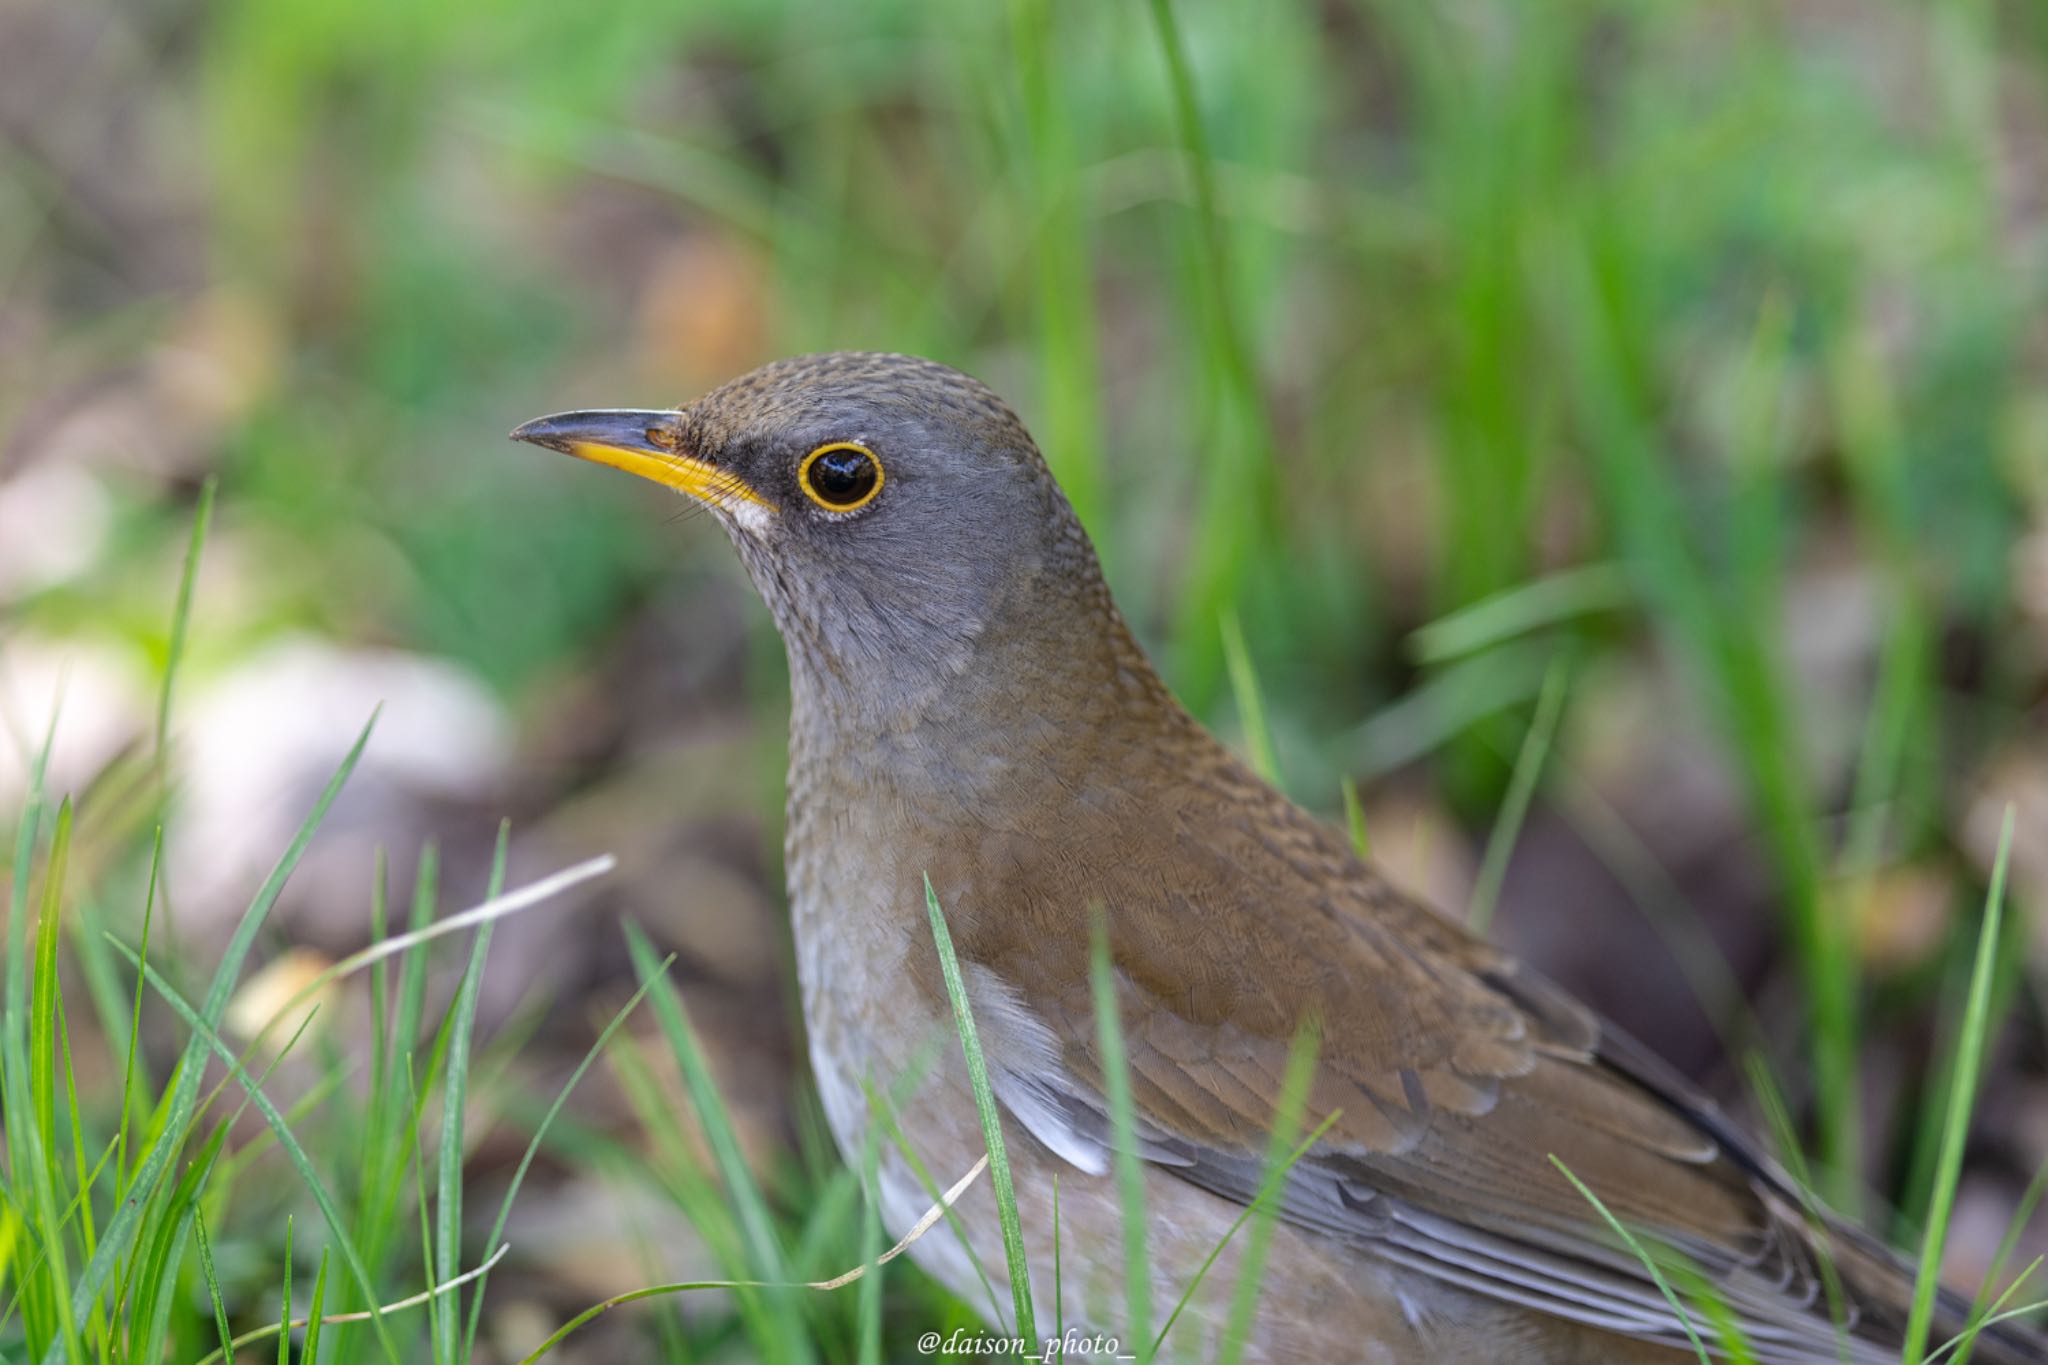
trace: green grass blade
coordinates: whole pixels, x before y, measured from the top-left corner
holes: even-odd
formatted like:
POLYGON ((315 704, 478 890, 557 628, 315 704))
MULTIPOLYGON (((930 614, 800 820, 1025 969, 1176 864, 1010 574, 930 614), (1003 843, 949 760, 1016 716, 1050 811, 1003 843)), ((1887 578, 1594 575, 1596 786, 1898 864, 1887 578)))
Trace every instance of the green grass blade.
MULTIPOLYGON (((58 1311, 58 1334, 81 1357, 86 1315, 72 1312, 60 1289, 69 1279, 68 1221, 60 1206, 71 1201, 63 1183, 57 1086, 60 1054, 69 1054, 69 1044, 57 955, 63 936, 63 896, 70 858, 72 805, 68 798, 60 803, 43 874, 43 889, 37 925, 31 999, 29 1076, 36 1151, 45 1166, 31 1173, 30 1186, 34 1196, 47 1274, 58 1291, 51 1296, 58 1311)), ((75 1136, 78 1112, 74 1101, 62 1118, 75 1136)), ((76 1162, 83 1179, 83 1155, 76 1162)), ((89 1239, 83 1253, 90 1257, 89 1239)), ((89 1209, 89 1201, 74 1206, 89 1209)))
MULTIPOLYGON (((368 1259, 380 1262, 397 1235, 396 1211, 402 1198, 411 1128, 419 1122, 421 1099, 412 1086, 412 1060, 420 1038, 431 952, 422 946, 406 950, 400 962, 394 1000, 387 1000, 389 1030, 373 1048, 382 1052, 381 1068, 373 1062, 373 1074, 382 1084, 370 1097, 365 1167, 356 1236, 368 1259)), ((422 934, 434 923, 439 869, 438 848, 429 841, 419 854, 407 923, 407 933, 422 934)), ((373 997, 381 978, 373 973, 373 997)), ((346 1307, 347 1283, 339 1286, 346 1307)))
POLYGON ((1239 1268, 1229 1316, 1217 1354, 1217 1365, 1235 1365, 1250 1340, 1266 1265, 1266 1254, 1286 1176, 1297 1158, 1287 1156, 1295 1133, 1301 1125, 1319 1049, 1320 1035, 1312 1021, 1299 1029, 1291 1043, 1276 1103, 1265 1162, 1268 1175, 1262 1180, 1259 1194, 1247 1209, 1251 1228, 1239 1268))
MULTIPOLYGON (((2037 1166, 2033 1176, 2009 1215, 2007 1229, 1991 1262, 1972 1308, 1972 1321, 1980 1321, 1999 1310, 1996 1306, 1986 1308, 1986 1301, 1992 1287, 2004 1273, 2048 1186, 2048 1158, 2044 1158, 2037 1166)), ((1966 1365, 1974 1346, 1975 1331, 1971 1330, 1959 1344, 1956 1365, 1966 1365)), ((2031 1265, 1999 1296, 2001 1301, 2020 1286, 2036 1266, 2031 1265)))
POLYGON ((308 1312, 309 1321, 304 1342, 301 1365, 317 1365, 321 1358, 322 1330, 325 1324, 324 1312, 329 1262, 329 1252, 323 1248, 318 1264, 308 1312))
MULTIPOLYGON (((1586 428, 1591 470, 1644 603, 1707 682, 1720 730, 1735 752, 1750 806, 1782 884, 1789 933, 1806 991, 1817 1116, 1831 1198, 1848 1209, 1860 1198, 1861 1140, 1856 1062, 1860 1024, 1857 958, 1834 906, 1814 804, 1774 632, 1757 628, 1776 608, 1769 595, 1783 587, 1775 524, 1780 493, 1771 475, 1780 462, 1775 446, 1740 452, 1731 507, 1732 572, 1722 572, 1698 540, 1685 486, 1649 413, 1655 400, 1642 381, 1640 321, 1615 289, 1615 275, 1635 265, 1625 244, 1604 233, 1547 239, 1556 261, 1543 280, 1577 420, 1586 428)), ((1753 369, 1773 382, 1750 384, 1757 431, 1774 441, 1780 331, 1760 325, 1753 369)))
MULTIPOLYGON (((1744 1066, 1753 1095, 1774 1144, 1792 1178, 1792 1187, 1811 1227, 1820 1233, 1826 1229, 1827 1217, 1821 1205, 1782 1090, 1766 1056, 1754 1048, 1744 1055, 1744 1066)), ((1850 1350, 1848 1334, 1848 1299, 1826 1238, 1821 1237, 1817 1261, 1830 1321, 1837 1338, 1838 1354, 1846 1357, 1850 1350)))
MULTIPOLYGON (((197 1031, 181 1053, 172 1088, 165 1101, 162 1136, 152 1145, 130 1185, 130 1196, 122 1202, 102 1235, 102 1241, 75 1283, 71 1304, 74 1317, 86 1317, 106 1281, 131 1247, 148 1201, 134 1192, 152 1190, 178 1151, 198 1098, 208 1043, 197 1031)), ((198 1013, 209 1031, 220 1018, 256 933, 299 862, 318 827, 361 757, 376 722, 373 714, 252 902, 230 939, 198 1013)), ((45 1353, 43 1365, 59 1365, 57 1356, 45 1353)))
POLYGON ((1676 1316, 1701 1365, 1714 1365, 1713 1358, 1694 1327, 1691 1317, 1650 1253, 1622 1222, 1612 1214, 1603 1201, 1572 1172, 1554 1153, 1549 1159, 1596 1211, 1640 1262, 1676 1316))
POLYGON ((1424 757, 1483 719, 1539 695, 1555 651, 1535 642, 1518 642, 1448 665, 1396 701, 1378 710, 1352 732, 1344 761, 1365 779, 1377 778, 1424 757))
POLYGON ((859 1170, 863 1198, 860 1237, 861 1264, 868 1268, 857 1289, 856 1324, 856 1357, 858 1365, 882 1365, 883 1269, 878 1262, 884 1239, 880 1213, 879 1165, 880 1143, 873 1125, 865 1125, 859 1170))
POLYGON ((1480 934, 1488 933, 1510 859, 1552 746, 1560 719, 1568 674, 1563 658, 1553 662, 1540 693, 1535 715, 1522 745, 1477 874, 1467 919, 1480 934))
POLYGON ((1064 1312, 1063 1251, 1063 1231, 1060 1219, 1060 1199, 1059 1174, 1056 1169, 1052 1174, 1051 1209, 1053 1224, 1053 1278, 1055 1301, 1054 1336, 1064 1341, 1066 1329, 1064 1312))
POLYGON ((278 1365, 291 1365, 291 1338, 290 1325, 292 1321, 295 1220, 287 1213, 284 1248, 281 1259, 281 1276, 282 1282, 278 1337, 278 1365))
POLYGON ((1213 424, 1206 441, 1207 469, 1183 611, 1181 638, 1197 643, 1181 669, 1186 696, 1199 709, 1214 691, 1215 651, 1208 644, 1215 619, 1235 602, 1249 566, 1257 521, 1269 514, 1277 461, 1249 329, 1243 320, 1230 230, 1219 206, 1214 159, 1202 118, 1191 63, 1172 0, 1150 0, 1154 35, 1165 69, 1175 131, 1194 204, 1198 249, 1190 258, 1187 291, 1193 302, 1201 373, 1198 382, 1213 394, 1213 424))
MULTIPOLYGON (((1710 1278, 1688 1262, 1678 1258, 1668 1268, 1677 1288, 1682 1289, 1686 1299, 1699 1307, 1716 1333, 1717 1359, 1729 1365, 1760 1365, 1736 1313, 1710 1278)), ((1842 1359, 1848 1358, 1845 1350, 1842 1359)))
POLYGON ((265 1094, 257 1080, 247 1073, 236 1054, 220 1039, 213 1026, 154 970, 136 961, 137 969, 144 972, 152 988, 216 1055, 261 1114, 325 1218, 334 1247, 338 1250, 371 1310, 371 1326, 392 1365, 404 1365, 398 1349, 375 1306, 377 1302, 373 1283, 332 1195, 283 1116, 265 1094))
MULTIPOLYGON (((943 1190, 908 1139, 889 1095, 877 1090, 867 1078, 863 1078, 863 1092, 872 1122, 878 1123, 928 1198, 935 1204, 943 1204, 943 1190)), ((1000 1319, 1002 1311, 996 1289, 957 1211, 948 1204, 943 1215, 948 1226, 965 1249, 986 1303, 988 1317, 1000 1319)))
POLYGON ((1442 664, 1580 616, 1627 607, 1634 599, 1625 570, 1612 562, 1580 566, 1510 588, 1449 613, 1414 631, 1408 640, 1410 655, 1420 664, 1442 664))
POLYGON ((1102 533, 1105 514, 1101 449, 1101 400, 1095 293, 1091 276, 1090 214, 1082 191, 1075 130, 1082 122, 1057 87, 1062 67, 1056 54, 1060 28, 1054 13, 1058 0, 1011 0, 1010 28, 1022 103, 1023 156, 1008 158, 1027 169, 1039 214, 1030 244, 1043 400, 1042 437, 1047 458, 1082 523, 1095 531, 1099 548, 1114 545, 1102 533))
MULTIPOLYGON (((1098 1045, 1111 1126, 1113 1163, 1120 1208, 1124 1256, 1126 1309, 1125 1338, 1135 1344, 1147 1342, 1151 1329, 1151 1281, 1146 1244, 1148 1224, 1145 1209, 1143 1162, 1138 1151, 1135 1116, 1128 1063, 1117 1007, 1115 978, 1103 914, 1098 906, 1091 917, 1090 982, 1096 1016, 1098 1045)), ((1140 1360, 1149 1359, 1149 1352, 1141 1352, 1140 1360)))
POLYGON ((1369 859, 1371 855, 1371 842, 1366 815, 1357 782, 1348 775, 1341 779, 1341 789, 1348 836, 1353 851, 1360 859, 1369 859))
POLYGON ((1941 1148, 1920 1251, 1920 1265, 1901 1359, 1909 1363, 1920 1360, 1927 1345, 1938 1289, 1940 1263, 1945 1244, 1985 1047, 1990 1028, 1990 1000, 2001 938, 2004 891, 2014 825, 2014 811, 2008 806, 2001 827, 1951 1079, 1941 1148))
MULTIPOLYGON (((1983 1328, 2003 1319, 2005 1304, 2041 1267, 2046 1258, 2037 1255, 1987 1306, 1981 1301, 1971 1309, 1965 1329, 1938 1348, 1927 1357, 1927 1365, 1932 1365, 1953 1350, 1955 1354, 1955 1365, 1966 1365, 1983 1328)), ((2038 1301, 2017 1311, 2030 1312, 2044 1306, 2044 1301, 2038 1301)), ((1995 1280, 1997 1272, 1986 1278, 1986 1289, 1995 1280)))
POLYGON ((1204 1259, 1166 1319, 1151 1345, 1155 1357, 1216 1261, 1246 1224, 1256 1217, 1268 1217, 1283 1190, 1287 1175, 1341 1117, 1342 1110, 1333 1110, 1278 1162, 1269 1164, 1256 1196, 1248 1202, 1204 1259))
MULTIPOLYGON (((671 982, 655 987, 650 1000, 680 1070, 743 1237, 754 1278, 780 1283, 792 1278, 767 1202, 748 1164, 715 1079, 671 982)), ((802 1326, 806 1314, 800 1300, 785 1291, 770 1291, 769 1298, 779 1309, 769 1317, 778 1330, 779 1357, 794 1362, 809 1359, 813 1352, 802 1326)), ((651 944, 635 925, 626 925, 629 953, 643 981, 657 976, 658 959, 651 944)))
POLYGON ((233 1336, 228 1320, 227 1310, 221 1293, 203 1216, 193 1222, 197 1250, 209 1301, 212 1307, 223 1359, 230 1365, 233 1360, 233 1336))
POLYGON ((157 708, 155 736, 156 759, 161 772, 166 759, 166 746, 175 685, 186 645, 198 568, 209 529, 218 479, 209 473, 202 484, 195 509, 192 530, 181 574, 167 647, 157 708))
MULTIPOLYGON (((452 1026, 443 1083, 442 1122, 438 1155, 435 1244, 433 1250, 434 1281, 444 1284, 460 1273, 464 1109, 467 1101, 469 1064, 477 1002, 494 925, 488 921, 477 930, 470 959, 450 1010, 452 1026)), ((457 1353, 461 1301, 458 1293, 453 1303, 435 1307, 436 1354, 452 1362, 460 1358, 457 1353)), ((509 821, 501 821, 494 851, 486 899, 495 899, 502 893, 510 829, 509 821)))
POLYGON ((29 1021, 29 967, 28 929, 32 919, 26 910, 30 903, 31 877, 45 799, 44 781, 48 758, 54 739, 56 718, 53 714, 42 745, 30 763, 28 788, 16 834, 7 933, 4 1002, 0 1002, 6 1036, 26 1052, 29 1021))
MULTIPOLYGON (((144 988, 142 976, 138 971, 129 1014, 129 1027, 123 1063, 122 1093, 116 1152, 117 1189, 124 1195, 130 1182, 127 1161, 131 1124, 142 1101, 135 1085, 140 1062, 139 1032, 144 988)), ((143 963, 148 962, 163 856, 163 829, 160 823, 154 828, 138 956, 143 963)))
POLYGON ((1226 610, 1221 617, 1220 633, 1226 668, 1244 734, 1247 755, 1255 772, 1275 787, 1284 790, 1277 754, 1271 737, 1261 687, 1235 610, 1226 610))
POLYGON ((996 1104, 953 943, 934 889, 927 875, 925 879, 926 908, 979 1116, 988 1155, 1008 1267, 1014 1314, 1015 1334, 1027 1341, 1037 1341, 1036 1321, 1013 1181, 996 1104))
MULTIPOLYGON (((583 1077, 651 989, 664 978, 674 959, 673 953, 662 960, 600 1032, 537 1123, 510 1180, 484 1245, 498 1247, 525 1177, 560 1112, 583 1077)), ((480 1277, 472 1299, 464 1339, 463 1360, 471 1355, 479 1326, 486 1280, 480 1277)))

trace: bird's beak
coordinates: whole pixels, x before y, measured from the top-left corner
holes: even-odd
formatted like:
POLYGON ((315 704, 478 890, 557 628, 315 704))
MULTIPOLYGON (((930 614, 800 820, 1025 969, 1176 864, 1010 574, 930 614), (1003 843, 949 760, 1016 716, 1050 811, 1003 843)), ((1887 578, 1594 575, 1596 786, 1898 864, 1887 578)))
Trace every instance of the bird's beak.
POLYGON ((680 449, 674 411, 614 409, 571 412, 542 417, 521 425, 510 433, 512 439, 531 443, 643 477, 715 505, 742 503, 774 511, 776 506, 736 475, 680 449))

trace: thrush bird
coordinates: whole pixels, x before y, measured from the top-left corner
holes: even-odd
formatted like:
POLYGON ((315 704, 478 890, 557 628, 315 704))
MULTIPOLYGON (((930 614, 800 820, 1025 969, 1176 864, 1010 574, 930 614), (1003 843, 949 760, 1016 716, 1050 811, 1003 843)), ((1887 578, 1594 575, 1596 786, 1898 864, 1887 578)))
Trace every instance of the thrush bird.
MULTIPOLYGON (((1897 1361, 1912 1271, 1873 1239, 1809 1207, 1787 1176, 1686 1080, 1565 992, 1452 919, 1398 891, 1339 835, 1261 781, 1172 698, 1112 603, 1091 544, 1022 423, 989 388, 941 364, 896 355, 833 353, 773 363, 675 410, 571 412, 527 423, 513 436, 646 477, 702 501, 725 526, 786 643, 792 694, 786 856, 798 973, 815 1077, 841 1151, 858 1161, 874 1095, 897 1091, 902 1128, 927 1177, 892 1143, 881 1146, 881 1216, 900 1236, 984 1147, 924 906, 927 875, 949 918, 1013 1165, 1036 1303, 1053 1316, 1053 1179, 1059 1177, 1064 1322, 1123 1331, 1122 1232, 1089 972, 1094 915, 1105 925, 1146 1180, 1152 1303, 1173 1304, 1258 1191, 1291 1042, 1306 1023, 1317 1031, 1309 1119, 1337 1115, 1287 1178, 1247 1358, 1307 1362, 1653 1362, 1692 1358, 1681 1318, 1553 1156, 1621 1219, 1704 1274, 1759 1362, 1897 1361)), ((998 1223, 985 1181, 958 1206, 966 1242, 943 1224, 914 1245, 916 1259, 969 1302, 985 1302, 970 1257, 1002 1274, 998 1223)), ((1223 1332, 1242 1238, 1229 1242, 1166 1343, 1168 1359, 1223 1332)), ((1979 1362, 2040 1358, 2019 1333, 1991 1332, 1976 1349, 1979 1362)), ((1690 1325, 1712 1347, 1725 1329, 1696 1311, 1690 1325)), ((1944 1303, 1936 1342, 1961 1327, 1956 1304, 1944 1303)))

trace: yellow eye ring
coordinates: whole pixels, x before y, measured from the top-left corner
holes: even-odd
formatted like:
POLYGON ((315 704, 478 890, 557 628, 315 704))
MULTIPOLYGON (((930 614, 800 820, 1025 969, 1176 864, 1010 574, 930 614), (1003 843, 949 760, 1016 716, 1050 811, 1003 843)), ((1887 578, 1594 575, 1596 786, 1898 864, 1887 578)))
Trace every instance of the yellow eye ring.
POLYGON ((848 513, 865 506, 879 494, 885 481, 882 463, 873 451, 858 443, 842 441, 825 444, 811 451, 798 467, 798 482, 805 494, 818 506, 833 513, 848 513))

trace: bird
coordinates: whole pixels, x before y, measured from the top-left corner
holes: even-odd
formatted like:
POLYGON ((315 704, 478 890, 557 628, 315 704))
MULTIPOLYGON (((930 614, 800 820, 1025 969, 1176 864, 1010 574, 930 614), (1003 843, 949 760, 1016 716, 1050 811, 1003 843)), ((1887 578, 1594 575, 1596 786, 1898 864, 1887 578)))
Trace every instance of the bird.
MULTIPOLYGON (((1230 1234, 1263 1188, 1291 1055, 1310 1058, 1299 1132, 1312 1138, 1277 1187, 1256 1311, 1234 1346, 1261 1362, 1676 1362, 1743 1351, 1760 1363, 1898 1361, 1915 1279, 1911 1264, 1815 1201, 1695 1085, 1539 972, 1393 884, 1338 831, 1278 793, 1176 701, 1114 603, 1092 544, 1023 422, 988 386, 937 361, 888 353, 834 352, 778 360, 675 408, 569 411, 522 424, 512 437, 646 478, 695 500, 724 526, 786 646, 790 687, 785 858, 795 962, 812 1069, 831 1131, 850 1164, 875 1143, 879 1214, 902 1237, 987 1149, 926 898, 942 908, 1008 1156, 1036 1316, 1099 1331, 1128 1357, 1151 1347, 1132 1332, 1110 1082, 1090 965, 1106 957, 1130 1100, 1129 1140, 1141 1172, 1151 1330, 1186 1295, 1160 1358, 1207 1358, 1226 1334, 1247 1236, 1230 1234), (1670 1294, 1608 1218, 1710 1287, 1718 1312, 1670 1294), (876 1139, 881 1106, 903 1140, 876 1139)), ((1006 1263, 994 1194, 983 1180, 910 1247, 914 1260, 1005 1332, 1015 1312, 987 1289, 1006 1263)), ((2038 1338, 2001 1324, 1979 1337, 1974 1359, 2002 1364, 2045 1358, 2038 1338)), ((1944 1296, 1933 1343, 1964 1329, 1964 1306, 1944 1296)))

